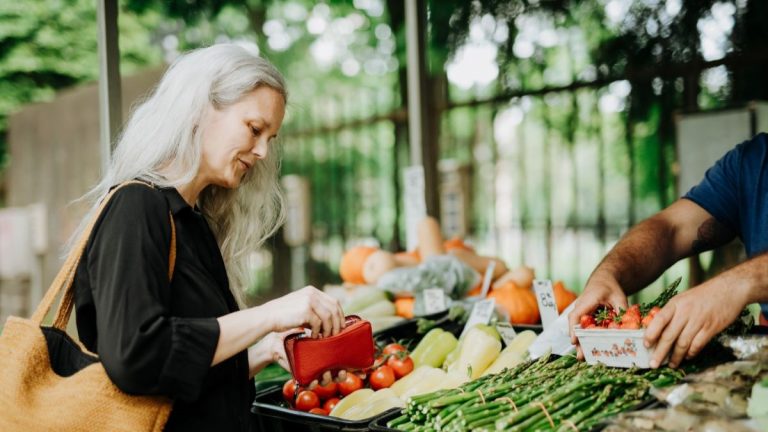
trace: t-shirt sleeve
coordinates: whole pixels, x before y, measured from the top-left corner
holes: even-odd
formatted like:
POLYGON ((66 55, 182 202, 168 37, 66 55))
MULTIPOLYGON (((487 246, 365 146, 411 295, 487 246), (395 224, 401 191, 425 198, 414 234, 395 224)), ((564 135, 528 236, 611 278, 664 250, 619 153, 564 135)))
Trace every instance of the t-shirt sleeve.
POLYGON ((685 194, 683 198, 691 200, 703 208, 721 223, 726 225, 735 233, 741 233, 739 220, 740 220, 738 200, 738 195, 740 180, 740 169, 745 143, 743 143, 728 152, 710 168, 706 172, 702 181, 685 194))
POLYGON ((169 309, 171 292, 168 274, 171 236, 170 215, 165 198, 155 190, 142 185, 128 185, 117 191, 105 209, 95 227, 87 251, 88 267, 96 313, 96 323, 98 338, 97 351, 108 375, 119 388, 129 394, 161 394, 182 400, 193 401, 199 396, 205 377, 208 373, 219 337, 219 328, 217 318, 182 318, 172 316, 169 309))

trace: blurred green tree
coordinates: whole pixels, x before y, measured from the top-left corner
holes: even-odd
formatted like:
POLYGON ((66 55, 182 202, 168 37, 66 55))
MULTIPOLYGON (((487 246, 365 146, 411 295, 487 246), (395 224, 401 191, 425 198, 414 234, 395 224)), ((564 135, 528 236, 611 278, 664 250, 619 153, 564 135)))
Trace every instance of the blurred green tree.
MULTIPOLYGON (((6 132, 8 115, 25 104, 49 100, 53 98, 57 90, 97 79, 99 73, 97 45, 96 3, 91 0, 35 0, 23 2, 13 1, 0 2, 0 174, 8 162, 6 132)), ((121 57, 121 69, 125 74, 147 66, 161 63, 162 51, 152 37, 151 29, 155 28, 161 20, 161 15, 153 11, 139 14, 122 10, 119 22, 121 57)))

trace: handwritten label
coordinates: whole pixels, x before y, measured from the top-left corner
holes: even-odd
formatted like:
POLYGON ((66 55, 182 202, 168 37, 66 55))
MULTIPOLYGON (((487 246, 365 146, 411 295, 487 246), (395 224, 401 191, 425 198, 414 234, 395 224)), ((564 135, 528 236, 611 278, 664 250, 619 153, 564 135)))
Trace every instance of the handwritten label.
POLYGON ((407 250, 415 250, 418 245, 418 235, 417 228, 419 223, 426 215, 425 187, 424 170, 422 165, 405 167, 403 171, 404 183, 404 191, 406 232, 407 250))
POLYGON ((496 325, 497 330, 501 336, 506 346, 510 345, 517 335, 515 330, 510 323, 501 322, 496 325))
POLYGON ((430 314, 440 312, 446 309, 445 295, 443 290, 439 288, 431 288, 429 289, 425 289, 423 293, 425 304, 425 313, 430 314))
POLYGON ((487 296, 491 283, 496 264, 496 261, 491 261, 488 265, 484 276, 482 285, 480 298, 484 298, 487 296))
POLYGON ((544 329, 548 328, 559 316, 551 281, 549 280, 535 280, 533 286, 536 296, 544 329))
POLYGON ((495 310, 495 302, 493 298, 482 300, 475 303, 467 322, 462 332, 462 336, 470 329, 476 325, 481 324, 488 324, 495 310))

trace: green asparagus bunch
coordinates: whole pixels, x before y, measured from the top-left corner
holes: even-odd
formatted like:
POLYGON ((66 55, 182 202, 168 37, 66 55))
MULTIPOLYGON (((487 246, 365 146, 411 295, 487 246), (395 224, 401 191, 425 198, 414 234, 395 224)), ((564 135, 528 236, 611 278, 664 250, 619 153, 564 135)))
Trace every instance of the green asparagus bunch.
POLYGON ((552 359, 547 355, 536 360, 524 363, 495 375, 488 375, 467 383, 456 389, 439 391, 414 397, 409 400, 401 415, 388 423, 389 427, 407 431, 454 431, 477 430, 528 431, 550 431, 587 430, 602 420, 637 405, 645 399, 651 386, 661 387, 675 383, 682 378, 682 372, 670 369, 643 370, 610 368, 601 365, 590 366, 569 356, 552 359))

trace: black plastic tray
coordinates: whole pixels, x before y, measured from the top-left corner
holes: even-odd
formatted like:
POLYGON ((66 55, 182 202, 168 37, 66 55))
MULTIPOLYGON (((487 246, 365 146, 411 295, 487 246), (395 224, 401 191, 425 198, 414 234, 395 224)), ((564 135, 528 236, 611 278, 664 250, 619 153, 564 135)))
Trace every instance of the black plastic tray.
MULTIPOLYGON (((352 432, 369 430, 369 424, 380 416, 389 414, 389 410, 371 418, 355 421, 341 419, 334 417, 312 414, 292 409, 286 406, 283 400, 281 387, 273 387, 257 394, 251 409, 252 417, 252 431, 271 432, 320 431, 347 431, 352 432)), ((394 409, 390 411, 399 411, 399 409, 394 409)))

